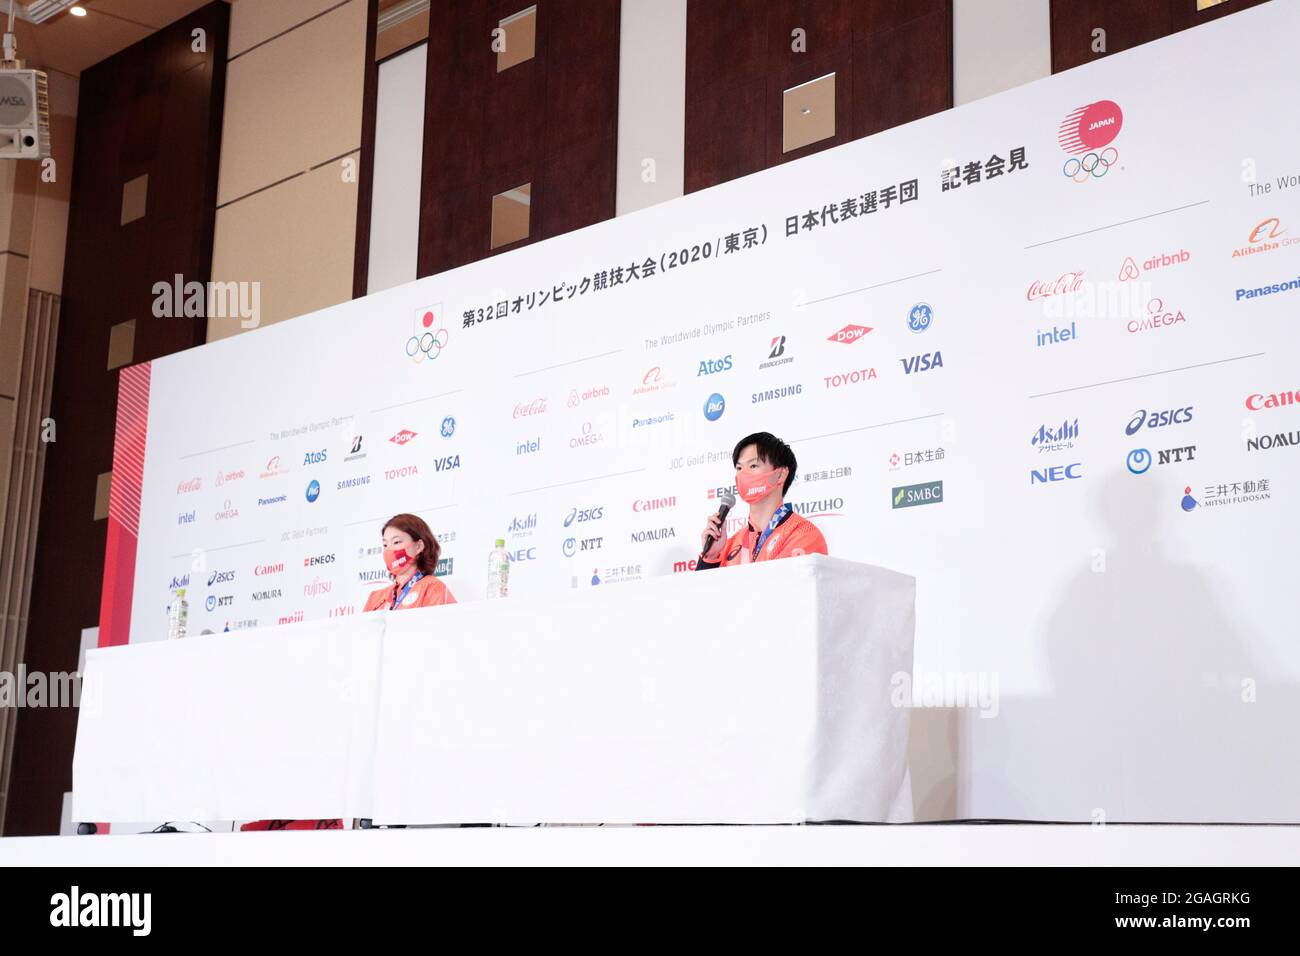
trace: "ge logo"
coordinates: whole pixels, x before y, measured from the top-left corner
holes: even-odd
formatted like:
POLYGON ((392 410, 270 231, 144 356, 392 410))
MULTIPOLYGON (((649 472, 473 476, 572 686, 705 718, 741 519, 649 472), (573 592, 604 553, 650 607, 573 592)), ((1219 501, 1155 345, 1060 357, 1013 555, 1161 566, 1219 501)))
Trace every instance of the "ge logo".
POLYGON ((422 323, 424 330, 412 336, 406 341, 405 354, 418 364, 428 360, 436 359, 448 343, 448 333, 445 328, 431 329, 434 322, 432 312, 427 312, 424 317, 422 323))
POLYGON ((456 424, 454 417, 450 416, 445 416, 441 423, 440 433, 443 438, 451 438, 455 432, 456 424))
POLYGON ((563 545, 563 552, 566 557, 571 557, 574 555, 576 548, 576 540, 571 537, 564 540, 563 545))
POLYGON ((1127 465, 1129 472, 1135 475, 1140 475, 1148 471, 1152 463, 1152 457, 1150 452, 1144 448, 1137 448, 1129 452, 1127 458, 1127 465))
POLYGON ((933 317, 932 307, 927 303, 922 302, 914 305, 909 312, 908 319, 908 327, 914 333, 920 333, 926 331, 931 324, 933 317))

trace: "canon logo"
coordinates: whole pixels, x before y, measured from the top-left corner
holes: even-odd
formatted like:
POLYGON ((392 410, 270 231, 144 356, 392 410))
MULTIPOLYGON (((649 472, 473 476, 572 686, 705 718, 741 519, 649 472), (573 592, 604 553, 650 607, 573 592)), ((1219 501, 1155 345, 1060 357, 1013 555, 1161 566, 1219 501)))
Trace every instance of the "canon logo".
POLYGON ((254 570, 254 576, 261 576, 282 573, 285 567, 283 561, 275 564, 267 564, 257 565, 254 570))
POLYGON ((1300 403, 1300 392, 1294 391, 1287 391, 1279 393, 1264 394, 1258 393, 1250 395, 1246 400, 1246 407, 1250 410, 1254 411, 1287 406, 1300 403))
POLYGON ((542 414, 546 412, 546 399, 539 397, 526 404, 524 403, 519 403, 515 405, 513 413, 513 418, 517 419, 519 418, 542 414))
POLYGON ((670 507, 674 507, 677 505, 675 496, 670 496, 652 499, 640 499, 633 502, 633 512, 645 512, 670 507))

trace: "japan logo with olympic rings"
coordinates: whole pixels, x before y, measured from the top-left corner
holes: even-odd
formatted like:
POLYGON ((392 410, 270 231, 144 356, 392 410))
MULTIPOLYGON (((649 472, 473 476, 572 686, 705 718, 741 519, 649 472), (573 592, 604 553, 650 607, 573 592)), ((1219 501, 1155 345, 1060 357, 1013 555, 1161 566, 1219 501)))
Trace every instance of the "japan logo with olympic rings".
POLYGON ((449 335, 446 329, 440 325, 438 314, 442 309, 439 305, 418 310, 415 315, 414 330, 405 342, 405 354, 418 364, 438 358, 442 351, 448 345, 449 335))
POLYGON ((1118 162, 1118 149, 1111 145, 1121 131, 1123 124, 1123 113, 1118 104, 1110 100, 1101 100, 1071 111, 1061 123, 1058 132, 1058 144, 1070 156, 1063 162, 1062 173, 1078 184, 1103 177, 1118 162))

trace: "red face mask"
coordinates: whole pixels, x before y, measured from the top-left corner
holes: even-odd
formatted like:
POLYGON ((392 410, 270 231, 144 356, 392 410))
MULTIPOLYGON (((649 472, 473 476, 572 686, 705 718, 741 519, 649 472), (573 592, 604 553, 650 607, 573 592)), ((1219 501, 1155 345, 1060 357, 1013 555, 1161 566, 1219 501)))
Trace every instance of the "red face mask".
POLYGON ((739 496, 745 503, 753 504, 763 499, 775 488, 781 486, 782 480, 779 469, 765 473, 753 473, 746 471, 736 472, 736 483, 739 496))
POLYGON ((385 549, 383 555, 386 566, 390 572, 395 574, 403 570, 408 566, 412 559, 410 555, 403 549, 394 549, 396 550, 385 549))

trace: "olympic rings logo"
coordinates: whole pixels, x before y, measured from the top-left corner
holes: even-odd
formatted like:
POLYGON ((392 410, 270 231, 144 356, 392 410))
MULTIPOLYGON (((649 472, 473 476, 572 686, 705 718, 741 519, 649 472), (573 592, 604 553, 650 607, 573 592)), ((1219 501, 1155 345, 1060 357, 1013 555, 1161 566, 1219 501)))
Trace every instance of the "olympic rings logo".
POLYGON ((426 360, 436 359, 448 343, 448 333, 446 329, 439 329, 435 332, 426 331, 419 335, 414 335, 408 338, 405 347, 405 354, 419 364, 426 360))
POLYGON ((1118 150, 1113 147, 1107 147, 1099 152, 1091 151, 1080 157, 1069 157, 1063 165, 1063 174, 1078 184, 1089 180, 1103 177, 1118 159, 1118 150))

